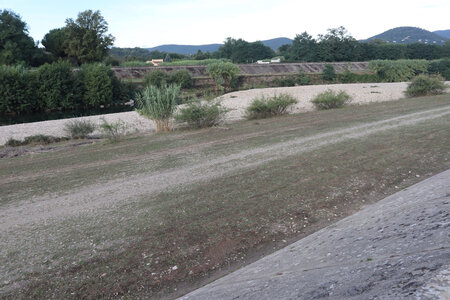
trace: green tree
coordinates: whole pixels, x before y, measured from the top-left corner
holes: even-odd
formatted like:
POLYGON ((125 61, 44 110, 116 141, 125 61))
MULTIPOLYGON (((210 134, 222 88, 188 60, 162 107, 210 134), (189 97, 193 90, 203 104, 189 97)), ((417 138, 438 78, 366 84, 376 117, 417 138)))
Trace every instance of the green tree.
POLYGON ((306 31, 301 34, 296 36, 290 48, 289 59, 292 60, 306 62, 316 61, 316 50, 317 44, 315 40, 306 31))
POLYGON ((336 61, 354 61, 359 60, 359 48, 358 41, 351 36, 344 27, 341 27, 329 29, 326 35, 319 35, 319 41, 317 47, 317 52, 318 60, 323 61, 331 62, 336 61))
POLYGON ((239 71, 239 67, 231 63, 227 62, 219 62, 217 63, 212 63, 208 65, 206 71, 215 81, 218 89, 227 91, 226 90, 230 88, 232 81, 238 77, 239 71))
POLYGON ((271 48, 266 46, 259 41, 250 43, 242 39, 237 40, 232 38, 227 38, 223 45, 219 48, 218 53, 218 57, 223 58, 231 59, 235 63, 246 63, 262 59, 270 58, 275 56, 275 52, 271 48))
POLYGON ((114 37, 107 33, 108 29, 108 24, 98 11, 86 10, 86 11, 79 13, 76 21, 70 18, 66 20, 66 28, 67 40, 65 46, 66 53, 70 59, 79 64, 84 63, 100 62, 108 55, 109 47, 113 45, 114 37))
POLYGON ((83 98, 83 102, 86 107, 98 107, 102 105, 108 105, 112 104, 113 100, 113 83, 109 68, 105 65, 98 63, 93 64, 86 64, 82 66, 81 71, 81 76, 83 84, 85 91, 83 98))
POLYGON ((38 49, 33 40, 28 34, 27 24, 21 20, 20 16, 12 11, 6 10, 0 10, 0 64, 4 64, 11 65, 19 63, 34 64, 35 56, 40 54, 38 49))
POLYGON ((65 46, 65 41, 66 43, 67 36, 65 28, 59 28, 57 29, 53 29, 51 30, 46 34, 41 42, 47 52, 49 52, 56 58, 63 58, 67 57, 65 46))

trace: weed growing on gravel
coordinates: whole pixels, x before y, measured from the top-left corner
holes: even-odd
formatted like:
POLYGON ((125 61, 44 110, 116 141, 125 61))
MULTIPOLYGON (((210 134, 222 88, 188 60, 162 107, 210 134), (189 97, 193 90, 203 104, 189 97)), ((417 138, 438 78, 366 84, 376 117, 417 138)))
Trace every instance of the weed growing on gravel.
POLYGON ((108 123, 103 117, 102 119, 102 123, 100 127, 108 140, 111 142, 116 142, 122 139, 125 134, 126 128, 125 122, 120 119, 119 118, 116 122, 110 123, 108 123))
POLYGON ((247 119, 254 119, 265 118, 284 114, 287 112, 287 108, 292 105, 297 103, 298 101, 290 95, 286 94, 280 94, 279 96, 275 95, 272 97, 267 98, 263 96, 260 98, 255 98, 247 109, 247 119))
POLYGON ((90 134, 96 129, 96 126, 92 121, 88 120, 74 120, 67 122, 64 126, 64 130, 71 138, 76 139, 85 138, 90 134))
POLYGON ((184 108, 180 109, 179 113, 175 116, 175 120, 182 122, 187 122, 190 127, 198 128, 209 127, 217 125, 221 122, 225 114, 228 110, 222 107, 220 103, 214 102, 216 103, 195 100, 188 103, 184 108))
POLYGON ((425 75, 419 75, 413 79, 411 83, 409 84, 405 93, 407 96, 412 97, 436 95, 445 93, 446 87, 444 83, 437 77, 432 77, 425 75))
POLYGON ((337 92, 330 90, 324 91, 326 92, 321 93, 314 98, 314 99, 310 101, 315 105, 317 109, 322 110, 330 109, 343 107, 345 104, 351 100, 351 96, 346 93, 345 91, 341 91, 337 92))
POLYGON ((5 144, 6 146, 13 147, 23 146, 31 144, 48 144, 67 140, 67 138, 63 137, 57 137, 46 135, 38 134, 40 135, 36 135, 25 137, 24 141, 13 139, 15 138, 9 138, 5 144))

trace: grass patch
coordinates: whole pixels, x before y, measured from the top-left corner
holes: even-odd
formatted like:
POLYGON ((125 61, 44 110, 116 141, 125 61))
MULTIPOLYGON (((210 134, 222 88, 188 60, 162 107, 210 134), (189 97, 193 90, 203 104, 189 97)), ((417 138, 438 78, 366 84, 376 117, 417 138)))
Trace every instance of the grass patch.
POLYGON ((189 126, 195 128, 199 128, 210 127, 218 125, 221 123, 225 114, 228 110, 222 107, 220 103, 216 102, 216 103, 197 100, 187 103, 184 107, 180 109, 178 113, 174 116, 177 121, 182 123, 186 122, 189 126))
POLYGON ((351 100, 351 98, 346 92, 342 91, 337 92, 330 90, 328 90, 318 95, 312 100, 311 101, 315 106, 316 108, 320 110, 324 110, 336 108, 340 108, 342 107, 351 100))
POLYGON ((88 120, 72 120, 64 124, 64 130, 71 138, 76 139, 80 139, 88 137, 88 135, 92 133, 96 128, 96 126, 92 121, 88 120))
POLYGON ((288 94, 279 94, 281 95, 276 95, 267 98, 263 96, 259 98, 254 99, 247 109, 247 119, 258 119, 276 116, 286 114, 288 107, 298 102, 297 100, 288 94))
POLYGON ((15 147, 29 145, 45 145, 53 143, 55 143, 68 140, 68 138, 66 137, 57 137, 48 135, 44 135, 41 134, 25 137, 24 140, 18 140, 13 138, 9 138, 5 144, 7 146, 11 147, 15 147))

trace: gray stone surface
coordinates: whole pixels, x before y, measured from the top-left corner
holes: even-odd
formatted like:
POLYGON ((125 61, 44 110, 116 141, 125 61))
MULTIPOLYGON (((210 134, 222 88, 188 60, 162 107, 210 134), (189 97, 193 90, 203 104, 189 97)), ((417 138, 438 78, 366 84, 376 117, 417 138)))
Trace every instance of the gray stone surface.
POLYGON ((180 299, 367 299, 449 299, 450 269, 450 169, 397 193, 297 242, 258 261, 188 294, 180 299))

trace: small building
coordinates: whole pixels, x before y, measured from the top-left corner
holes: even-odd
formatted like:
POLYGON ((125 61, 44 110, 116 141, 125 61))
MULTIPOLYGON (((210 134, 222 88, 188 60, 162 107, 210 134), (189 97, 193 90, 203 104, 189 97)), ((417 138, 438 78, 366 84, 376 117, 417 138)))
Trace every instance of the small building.
POLYGON ((164 62, 164 60, 162 59, 152 59, 151 63, 155 66, 159 66, 159 64, 164 62))

